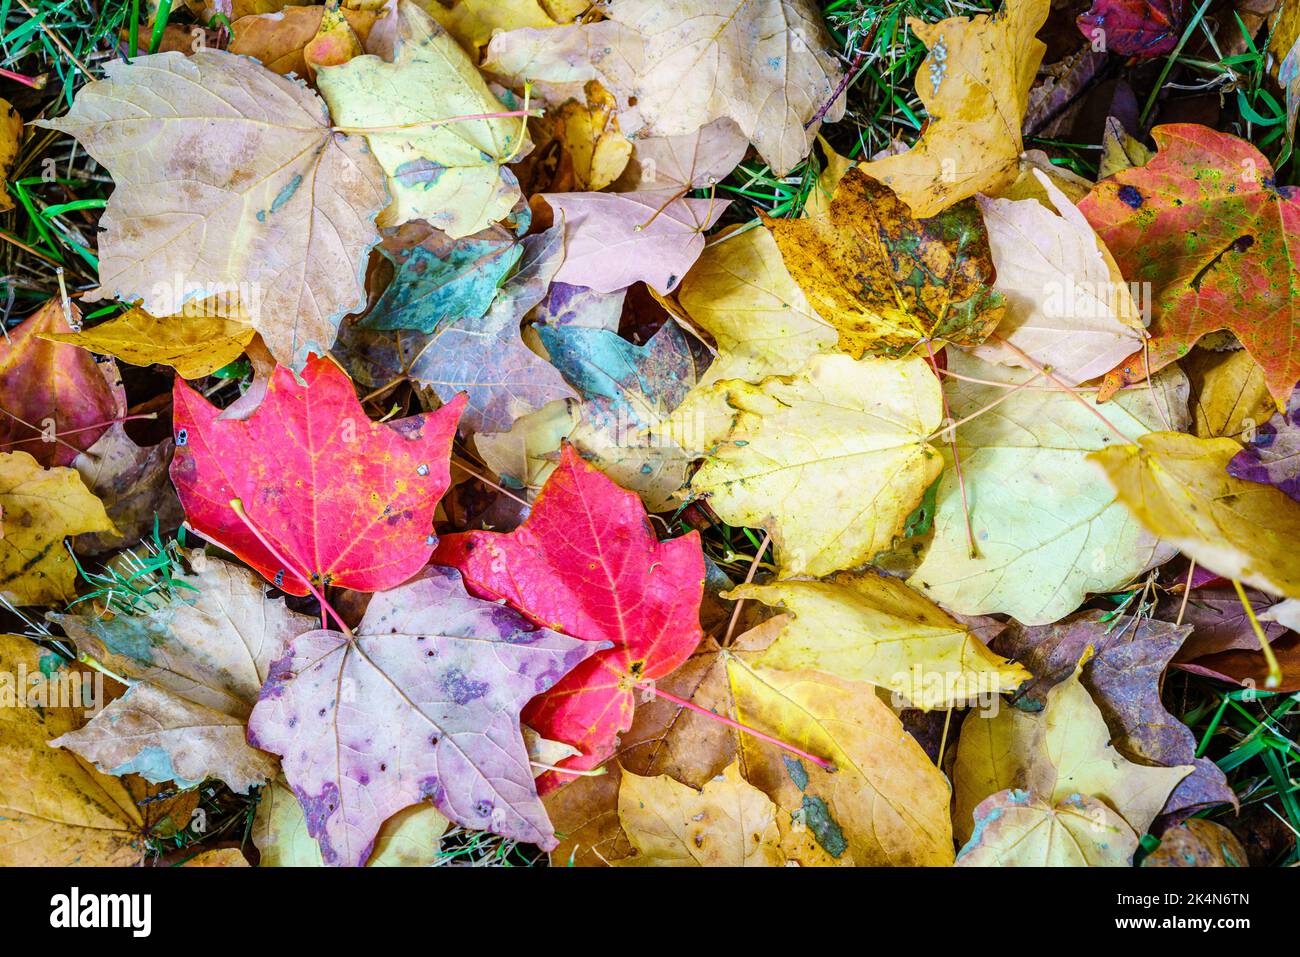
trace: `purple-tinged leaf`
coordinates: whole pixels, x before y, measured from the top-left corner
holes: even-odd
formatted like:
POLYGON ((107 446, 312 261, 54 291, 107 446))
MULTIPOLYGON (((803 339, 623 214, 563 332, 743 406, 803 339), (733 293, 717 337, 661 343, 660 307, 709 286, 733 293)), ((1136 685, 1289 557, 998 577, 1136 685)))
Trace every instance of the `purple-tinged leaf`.
POLYGON ((282 756, 284 773, 304 809, 308 831, 319 842, 326 864, 362 866, 385 819, 425 799, 460 825, 551 848, 557 840, 538 797, 518 713, 533 698, 549 689, 581 661, 610 644, 576 639, 536 626, 511 609, 467 595, 458 572, 433 565, 419 577, 395 589, 374 595, 355 636, 320 629, 298 637, 272 670, 249 722, 249 742, 282 756))

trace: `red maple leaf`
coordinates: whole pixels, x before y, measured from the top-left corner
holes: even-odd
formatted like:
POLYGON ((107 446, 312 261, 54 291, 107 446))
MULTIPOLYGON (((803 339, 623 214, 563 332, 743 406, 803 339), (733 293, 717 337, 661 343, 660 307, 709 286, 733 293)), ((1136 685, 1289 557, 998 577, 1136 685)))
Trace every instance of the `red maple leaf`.
MULTIPOLYGON (((473 594, 501 600, 544 626, 584 640, 613 642, 614 647, 586 659, 548 692, 534 699, 523 713, 524 721, 542 736, 567 743, 583 751, 560 765, 577 769, 592 769, 614 753, 619 735, 631 726, 637 685, 668 676, 690 656, 702 639, 698 613, 703 592, 704 562, 697 532, 667 542, 657 541, 638 496, 617 486, 566 445, 559 466, 544 485, 526 522, 510 534, 477 531, 447 536, 439 545, 433 561, 457 568, 473 594)), ((538 782, 543 793, 570 778, 548 772, 538 782)))
POLYGON ((304 571, 315 586, 332 585, 360 591, 381 591, 405 582, 427 563, 437 541, 432 531, 435 507, 448 486, 451 443, 465 399, 463 393, 438 411, 385 424, 369 421, 346 374, 327 358, 311 357, 299 383, 289 368, 277 365, 263 401, 246 420, 228 419, 178 377, 174 387, 175 456, 170 471, 190 525, 200 534, 231 551, 290 594, 307 594, 304 571), (276 557, 231 507, 238 498, 249 520, 285 560, 276 557))
POLYGON ((1166 54, 1176 46, 1181 35, 1186 18, 1187 0, 1095 0, 1090 10, 1078 16, 1076 23, 1085 37, 1092 41, 1103 40, 1105 51, 1141 59, 1166 54))
POLYGON ((1300 190, 1276 184, 1270 163, 1255 147, 1240 139, 1193 123, 1160 126, 1151 131, 1159 152, 1144 166, 1124 170, 1098 183, 1079 205, 1130 283, 1139 283, 1139 301, 1149 295, 1152 307, 1152 332, 1145 363, 1140 352, 1108 374, 1097 397, 1103 401, 1124 385, 1146 380, 1148 364, 1153 372, 1184 355, 1203 334, 1229 328, 1263 370, 1268 389, 1282 409, 1300 377, 1300 190))

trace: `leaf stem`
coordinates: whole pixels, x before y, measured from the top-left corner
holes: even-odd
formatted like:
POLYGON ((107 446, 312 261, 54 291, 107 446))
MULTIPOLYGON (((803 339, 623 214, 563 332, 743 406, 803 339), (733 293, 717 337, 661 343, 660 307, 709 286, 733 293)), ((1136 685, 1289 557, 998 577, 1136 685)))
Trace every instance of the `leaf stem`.
POLYGON ((246 512, 239 497, 229 501, 230 507, 258 540, 284 568, 300 578, 321 606, 323 620, 326 613, 333 617, 342 632, 349 638, 353 637, 353 632, 321 592, 312 583, 309 576, 295 568, 256 526, 246 512))
POLYGON ((995 334, 989 339, 998 341, 1014 353, 1032 369, 1043 375, 1059 390, 1065 392, 1097 418, 1126 445, 1135 445, 1134 440, 1124 434, 1097 409, 1073 389, 1058 378, 1050 371, 1006 339, 995 334))
POLYGON ((1259 642, 1268 667, 1268 675, 1265 681, 1265 688, 1276 688, 1280 685, 1283 675, 1281 667, 1257 618, 1240 581, 1234 578, 1232 583, 1244 610, 1259 642))
MULTIPOLYGON (((957 478, 963 510, 964 522, 968 545, 968 554, 971 559, 978 559, 978 552, 974 537, 963 470, 961 465, 954 426, 948 429, 948 439, 953 457, 954 469, 957 478)), ((930 365, 939 383, 942 404, 945 420, 951 421, 951 412, 946 393, 943 389, 936 357, 930 338, 924 340, 929 358, 930 365)))
POLYGON ((829 761, 811 754, 777 738, 704 708, 692 702, 657 688, 651 683, 639 683, 636 687, 723 724, 779 747, 809 761, 830 772, 835 772, 835 766, 829 761))

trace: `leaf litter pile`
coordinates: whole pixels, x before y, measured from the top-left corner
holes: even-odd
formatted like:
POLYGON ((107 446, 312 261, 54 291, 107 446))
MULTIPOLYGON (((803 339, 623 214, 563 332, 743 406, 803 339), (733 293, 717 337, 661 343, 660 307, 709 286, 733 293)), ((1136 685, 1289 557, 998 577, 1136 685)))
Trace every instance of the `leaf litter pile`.
POLYGON ((0 577, 8 634, 0 637, 0 864, 310 865, 544 863, 561 866, 1214 865, 1294 863, 1300 637, 1300 193, 1288 183, 1300 78, 1300 4, 1098 1, 1094 4, 699 0, 488 0, 120 5, 85 23, 23 1, 5 14, 4 241, 7 331, 0 349, 0 577))

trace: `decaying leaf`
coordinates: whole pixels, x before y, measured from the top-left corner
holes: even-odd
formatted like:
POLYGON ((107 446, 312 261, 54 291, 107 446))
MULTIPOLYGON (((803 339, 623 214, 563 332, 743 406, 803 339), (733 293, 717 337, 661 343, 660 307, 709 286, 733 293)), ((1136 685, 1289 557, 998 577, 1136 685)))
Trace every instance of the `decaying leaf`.
POLYGON ((79 554, 97 555, 125 545, 133 545, 152 532, 156 524, 161 530, 179 526, 184 517, 178 497, 167 476, 174 450, 172 439, 166 439, 152 446, 139 446, 129 436, 120 422, 115 424, 93 445, 75 458, 71 466, 77 470, 88 490, 101 501, 116 531, 78 535, 73 545, 79 554))
POLYGON ((956 859, 957 866, 1026 866, 1030 867, 1129 866, 1138 845, 1138 837, 1122 817, 1100 800, 1077 793, 1067 795, 1054 807, 1040 796, 1025 790, 1007 789, 987 797, 975 810, 975 831, 956 859))
POLYGON ((1233 832, 1212 821, 1193 818, 1175 827, 1167 830, 1161 835, 1160 846, 1141 861, 1143 867, 1248 867, 1248 858, 1245 850, 1233 832))
POLYGON ((839 331, 839 349, 857 358, 869 351, 901 353, 928 339, 971 345, 980 343, 1002 319, 1006 307, 1002 295, 993 290, 994 269, 984 222, 974 201, 958 204, 928 219, 913 218, 906 205, 888 188, 855 168, 847 171, 837 186, 826 218, 768 220, 786 265, 818 314, 839 331))
POLYGON ((531 624, 519 613, 468 596, 457 571, 433 566, 404 586, 374 596, 355 635, 319 630, 297 637, 273 670, 249 721, 249 742, 282 756, 285 774, 305 812, 309 834, 318 841, 326 864, 359 865, 366 863, 385 819, 425 799, 458 824, 551 848, 556 840, 537 795, 518 720, 519 709, 605 645, 574 639, 531 624))

